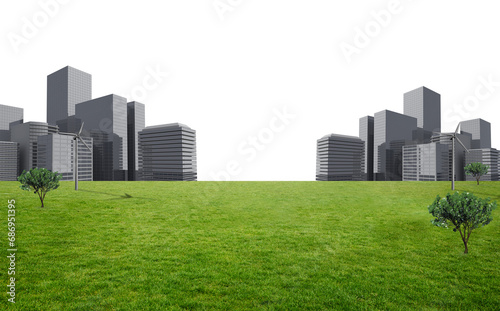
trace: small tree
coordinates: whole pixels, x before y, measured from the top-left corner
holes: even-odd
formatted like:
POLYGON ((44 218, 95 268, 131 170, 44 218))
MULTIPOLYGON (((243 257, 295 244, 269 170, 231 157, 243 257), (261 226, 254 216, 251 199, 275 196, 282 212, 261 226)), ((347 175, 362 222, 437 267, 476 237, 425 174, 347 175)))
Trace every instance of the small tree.
POLYGON ((44 199, 46 195, 49 191, 57 189, 59 186, 59 180, 61 179, 62 175, 56 172, 52 172, 44 168, 35 168, 28 171, 24 171, 18 178, 18 180, 21 184, 20 188, 27 191, 32 191, 39 196, 41 203, 41 207, 44 208, 44 199))
POLYGON ((465 167, 465 173, 476 178, 477 184, 478 185, 479 185, 479 181, 481 176, 486 175, 488 172, 489 166, 483 164, 479 162, 474 162, 476 163, 471 163, 466 166, 465 167))
POLYGON ((454 232, 459 231, 465 247, 464 253, 468 254, 468 241, 472 231, 481 225, 484 226, 490 223, 492 219, 491 215, 496 206, 496 202, 490 203, 490 199, 481 199, 468 192, 460 193, 456 192, 450 196, 449 192, 444 199, 438 195, 432 205, 428 207, 429 212, 436 218, 431 221, 435 226, 448 228, 448 226, 452 226, 454 232))

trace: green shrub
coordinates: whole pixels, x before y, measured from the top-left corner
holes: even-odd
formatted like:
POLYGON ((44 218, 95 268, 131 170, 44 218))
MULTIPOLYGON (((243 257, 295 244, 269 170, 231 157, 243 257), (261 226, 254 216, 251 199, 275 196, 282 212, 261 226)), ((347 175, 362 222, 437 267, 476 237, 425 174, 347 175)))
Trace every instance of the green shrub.
POLYGON ((62 175, 56 172, 52 172, 44 168, 35 168, 28 171, 24 171, 18 178, 18 180, 21 184, 20 188, 27 191, 32 191, 39 196, 41 203, 41 207, 44 207, 44 200, 46 195, 49 191, 57 189, 59 186, 59 182, 62 176, 62 175))
POLYGON ((448 226, 452 227, 454 232, 459 231, 465 247, 464 253, 468 253, 468 241, 472 231, 480 226, 484 226, 490 223, 492 219, 491 215, 496 206, 496 202, 491 203, 489 198, 485 199, 479 198, 468 192, 456 193, 448 194, 443 199, 438 195, 432 205, 428 207, 429 212, 436 218, 431 221, 435 226, 448 228, 448 226))
POLYGON ((475 178, 477 182, 477 186, 479 183, 480 177, 487 174, 490 167, 479 162, 474 162, 476 163, 471 163, 467 165, 464 169, 466 174, 475 178))

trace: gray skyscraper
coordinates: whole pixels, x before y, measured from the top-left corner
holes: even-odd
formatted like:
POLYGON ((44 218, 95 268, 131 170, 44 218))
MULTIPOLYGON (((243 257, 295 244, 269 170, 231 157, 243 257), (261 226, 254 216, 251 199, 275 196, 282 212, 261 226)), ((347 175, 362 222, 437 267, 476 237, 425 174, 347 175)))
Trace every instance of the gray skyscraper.
POLYGON ((403 147, 403 181, 447 181, 449 178, 449 147, 450 146, 438 143, 428 143, 430 144, 409 145, 403 147))
POLYGON ((47 122, 52 125, 56 125, 57 121, 64 119, 75 114, 75 105, 85 101, 91 100, 92 96, 92 79, 90 74, 84 72, 69 66, 67 66, 47 76, 47 122))
MULTIPOLYGON (((465 150, 460 143, 455 143, 455 180, 460 181, 465 180, 465 174, 463 169, 465 165, 465 150)), ((452 141, 450 138, 453 133, 435 133, 431 139, 432 142, 436 142, 448 146, 449 154, 449 161, 448 159, 449 167, 448 173, 450 182, 453 175, 452 172, 453 163, 452 161, 453 157, 452 150, 452 141)), ((464 133, 462 134, 457 134, 458 139, 464 144, 467 149, 471 149, 471 142, 472 138, 471 134, 464 133)))
POLYGON ((142 180, 168 180, 191 181, 197 179, 196 137, 196 132, 187 126, 179 123, 170 124, 146 127, 139 134, 139 178, 142 180))
POLYGON ((10 141, 11 139, 10 131, 10 127, 19 124, 23 123, 23 109, 11 106, 3 105, 0 104, 0 141, 10 141))
POLYGON ((364 180, 373 180, 373 171, 374 133, 374 117, 370 116, 366 116, 359 119, 359 138, 364 141, 364 158, 362 171, 364 175, 364 180))
POLYGON ((75 116, 71 116, 61 120, 59 120, 55 123, 58 127, 60 132, 71 133, 77 133, 80 129, 82 124, 82 120, 75 117, 75 116))
POLYGON ((402 148, 404 145, 413 144, 412 140, 414 132, 417 128, 417 119, 412 117, 387 110, 384 110, 375 114, 374 119, 374 180, 402 180, 402 148))
POLYGON ((134 101, 127 104, 128 109, 127 118, 127 126, 128 148, 128 180, 138 180, 138 156, 139 152, 138 145, 138 133, 145 128, 145 109, 144 104, 139 103, 134 101))
POLYGON ((19 143, 20 151, 20 171, 27 170, 38 167, 38 136, 48 135, 50 133, 57 133, 58 131, 57 126, 53 126, 42 122, 28 122, 12 126, 11 131, 11 140, 19 143))
MULTIPOLYGON (((38 146, 38 167, 42 167, 61 174, 62 176, 62 180, 74 180, 74 140, 71 136, 56 134, 48 134, 50 135, 38 136, 37 140, 38 146)), ((89 151, 83 143, 78 140, 78 180, 83 181, 92 181, 92 151, 89 151)), ((92 148, 92 139, 81 137, 89 147, 92 148)))
POLYGON ((331 134, 323 137, 317 141, 317 153, 316 176, 316 180, 321 181, 360 181, 364 179, 364 175, 362 172, 362 163, 364 160, 364 147, 365 143, 359 137, 331 134))
MULTIPOLYGON (((437 93, 425 87, 420 87, 416 89, 408 92, 404 94, 404 114, 413 117, 417 119, 417 127, 429 133, 441 131, 441 109, 440 94, 437 93)), ((430 139, 430 135, 428 133, 428 139, 430 139)))
POLYGON ((469 120, 461 122, 461 133, 468 133, 472 135, 472 149, 478 149, 491 148, 491 124, 483 119, 472 119, 474 120, 469 120))
POLYGON ((0 141, 0 181, 17 181, 17 177, 19 174, 19 143, 15 142, 0 141))
MULTIPOLYGON (((470 150, 470 152, 465 154, 465 165, 476 162, 479 162, 485 165, 489 166, 488 173, 480 178, 481 180, 494 181, 500 181, 500 153, 498 149, 492 148, 485 148, 481 149, 476 149, 470 150)), ((466 175, 466 180, 471 181, 476 179, 472 176, 466 175)))
POLYGON ((128 159, 127 118, 127 102, 125 98, 117 95, 112 94, 81 103, 76 105, 76 117, 84 122, 84 137, 93 137, 93 179, 110 181, 121 180, 127 180, 128 176, 128 159))

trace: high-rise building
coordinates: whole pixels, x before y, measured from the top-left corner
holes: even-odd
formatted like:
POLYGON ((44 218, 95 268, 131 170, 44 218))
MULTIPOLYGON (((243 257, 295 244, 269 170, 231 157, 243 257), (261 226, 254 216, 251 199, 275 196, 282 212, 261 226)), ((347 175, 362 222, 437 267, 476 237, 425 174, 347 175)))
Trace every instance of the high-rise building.
POLYGON ((365 180, 373 180, 373 172, 374 132, 374 117, 370 116, 366 116, 359 119, 359 138, 364 141, 364 158, 362 171, 365 180))
POLYGON ((58 127, 60 132, 77 134, 80 129, 82 124, 82 120, 75 117, 76 116, 71 116, 64 119, 59 120, 55 123, 58 127))
POLYGON ((23 123, 23 109, 21 108, 10 106, 0 104, 0 141, 11 141, 10 128, 12 126, 23 123))
POLYGON ((127 180, 128 176, 128 158, 127 117, 127 102, 125 98, 117 95, 112 94, 95 99, 77 104, 75 117, 84 122, 84 137, 93 137, 93 180, 110 181, 127 180))
MULTIPOLYGON (((451 138, 454 133, 434 133, 430 140, 434 143, 439 143, 448 146, 449 154, 449 158, 448 163, 449 167, 448 171, 449 181, 451 181, 453 174, 452 175, 453 163, 452 142, 451 138)), ((455 145, 455 181, 465 181, 465 174, 463 169, 465 165, 465 149, 460 143, 456 142, 455 145)), ((465 133, 461 134, 457 133, 457 137, 464 145, 467 149, 471 149, 471 142, 472 138, 471 134, 465 133)))
MULTIPOLYGON (((465 165, 472 163, 478 162, 483 164, 489 166, 488 173, 485 175, 481 176, 481 180, 492 181, 500 181, 500 151, 494 148, 485 148, 481 149, 473 149, 465 154, 465 165)), ((470 181, 475 180, 474 176, 467 175, 466 180, 470 181)))
POLYGON ((92 99, 92 78, 90 74, 84 72, 69 66, 67 66, 47 76, 47 123, 55 126, 57 121, 62 120, 70 116, 75 115, 75 105, 82 102, 88 101, 92 99))
POLYGON ((43 122, 25 122, 27 123, 18 124, 11 127, 11 140, 19 143, 20 159, 20 171, 27 170, 38 167, 38 136, 49 135, 47 134, 59 132, 57 126, 53 126, 43 122))
POLYGON ((162 125, 145 127, 138 135, 139 147, 139 176, 140 180, 171 180, 188 181, 197 180, 196 136, 196 131, 185 125, 177 123, 162 125))
POLYGON ((19 143, 16 142, 0 141, 0 181, 17 181, 17 177, 19 174, 19 143))
MULTIPOLYGON (((74 139, 72 136, 56 134, 48 134, 50 135, 38 136, 37 140, 38 146, 38 167, 42 167, 62 175, 62 180, 74 180, 74 139)), ((82 140, 89 146, 90 150, 78 139, 78 181, 93 181, 92 177, 93 173, 92 169, 92 139, 82 137, 82 140)))
POLYGON ((127 116, 127 126, 128 148, 128 180, 138 180, 138 156, 139 152, 138 143, 138 133, 145 128, 145 108, 144 104, 134 101, 127 104, 128 111, 127 116))
POLYGON ((428 143, 430 144, 408 145, 403 147, 403 181, 447 181, 449 178, 449 147, 446 145, 438 143, 428 143))
POLYGON ((317 141, 317 153, 316 176, 316 180, 321 181, 358 181, 365 180, 365 176, 363 173, 363 168, 365 144, 364 141, 357 137, 333 134, 330 134, 323 137, 317 141))
POLYGON ((374 180, 402 180, 402 167, 403 161, 402 148, 404 145, 413 144, 413 135, 417 127, 417 119, 413 117, 387 110, 383 110, 375 114, 374 119, 374 180))
POLYGON ((483 119, 472 119, 474 120, 469 120, 461 122, 461 133, 470 133, 472 136, 472 149, 478 149, 491 148, 491 124, 483 119))
POLYGON ((427 132, 427 139, 430 140, 430 136, 432 132, 441 132, 441 107, 440 94, 437 93, 425 87, 420 87, 416 89, 408 92, 404 94, 404 114, 413 117, 417 119, 417 127, 427 132))

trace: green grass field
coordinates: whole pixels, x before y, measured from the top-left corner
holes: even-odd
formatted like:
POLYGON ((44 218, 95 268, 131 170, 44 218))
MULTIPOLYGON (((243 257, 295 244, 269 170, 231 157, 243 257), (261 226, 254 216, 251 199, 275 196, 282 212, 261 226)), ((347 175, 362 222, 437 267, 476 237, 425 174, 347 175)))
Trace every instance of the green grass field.
MULTIPOLYGON (((3 288, 0 309, 35 310, 380 310, 498 310, 500 305, 500 210, 494 210, 492 223, 473 232, 469 242, 469 254, 465 256, 459 233, 432 226, 427 208, 438 194, 443 195, 449 192, 450 182, 80 182, 80 191, 74 192, 72 182, 63 182, 59 189, 48 194, 43 210, 36 194, 18 189, 18 182, 0 182, 2 225, 0 272, 3 288), (16 306, 7 301, 8 268, 7 203, 9 199, 16 199, 16 306)), ((457 182, 457 189, 500 201, 500 182, 483 182, 477 187, 474 182, 457 182)))

